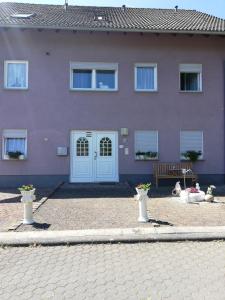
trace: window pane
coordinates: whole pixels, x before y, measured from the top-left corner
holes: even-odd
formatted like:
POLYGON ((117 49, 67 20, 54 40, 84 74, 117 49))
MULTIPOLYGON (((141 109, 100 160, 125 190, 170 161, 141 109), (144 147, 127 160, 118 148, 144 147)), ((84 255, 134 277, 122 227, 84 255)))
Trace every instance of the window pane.
POLYGON ((76 69, 78 70, 73 70, 73 88, 91 88, 92 86, 92 70, 80 70, 76 69))
POLYGON ((115 71, 113 70, 97 70, 96 73, 96 87, 100 89, 115 89, 115 71))
POLYGON ((24 63, 8 63, 7 66, 7 87, 18 88, 26 88, 27 85, 26 80, 26 64, 24 63))
POLYGON ((79 156, 88 156, 89 154, 89 144, 87 139, 83 137, 81 137, 77 140, 77 144, 76 155, 79 156))
POLYGON ((23 154, 25 154, 25 139, 23 138, 6 138, 6 143, 5 147, 6 151, 5 151, 7 155, 10 152, 16 152, 18 151, 22 153, 23 154))
POLYGON ((136 69, 137 75, 137 87, 135 88, 139 89, 154 90, 154 67, 137 67, 137 71, 136 69))
POLYGON ((181 87, 180 87, 182 91, 196 91, 200 90, 199 83, 199 73, 181 73, 180 75, 180 79, 181 87))
POLYGON ((100 156, 112 156, 112 143, 111 139, 107 138, 109 137, 105 137, 101 139, 100 144, 100 156))

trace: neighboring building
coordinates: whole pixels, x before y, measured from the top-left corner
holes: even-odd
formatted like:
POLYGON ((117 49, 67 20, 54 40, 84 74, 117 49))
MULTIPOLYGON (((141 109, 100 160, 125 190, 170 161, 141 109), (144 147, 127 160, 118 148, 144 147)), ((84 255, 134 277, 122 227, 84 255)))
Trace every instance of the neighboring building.
POLYGON ((120 7, 94 7, 39 5, 12 3, 0 3, 0 125, 2 140, 0 167, 0 186, 15 185, 27 182, 37 184, 52 184, 61 180, 73 182, 90 182, 128 180, 138 181, 151 180, 152 165, 155 160, 163 162, 178 162, 183 159, 182 154, 188 150, 201 151, 200 161, 196 163, 195 170, 200 176, 200 182, 224 183, 225 166, 224 125, 224 99, 225 21, 221 19, 193 10, 167 9, 145 9, 120 7))

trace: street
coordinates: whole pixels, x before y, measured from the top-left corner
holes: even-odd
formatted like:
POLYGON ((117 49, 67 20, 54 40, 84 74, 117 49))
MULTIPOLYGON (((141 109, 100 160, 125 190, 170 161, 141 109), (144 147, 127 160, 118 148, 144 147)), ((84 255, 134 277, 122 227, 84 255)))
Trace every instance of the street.
POLYGON ((75 299, 80 300, 85 299, 114 300, 131 299, 140 300, 162 300, 166 299, 175 300, 225 300, 225 242, 216 241, 214 242, 155 243, 119 244, 103 244, 64 246, 34 247, 9 247, 0 249, 0 299, 61 299, 75 299))

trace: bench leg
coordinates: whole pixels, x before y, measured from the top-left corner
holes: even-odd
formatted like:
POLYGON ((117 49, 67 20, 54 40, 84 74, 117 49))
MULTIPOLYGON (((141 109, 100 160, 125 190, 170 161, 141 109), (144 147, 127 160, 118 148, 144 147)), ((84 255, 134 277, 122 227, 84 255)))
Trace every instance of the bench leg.
POLYGON ((156 188, 158 188, 158 178, 156 176, 156 188))

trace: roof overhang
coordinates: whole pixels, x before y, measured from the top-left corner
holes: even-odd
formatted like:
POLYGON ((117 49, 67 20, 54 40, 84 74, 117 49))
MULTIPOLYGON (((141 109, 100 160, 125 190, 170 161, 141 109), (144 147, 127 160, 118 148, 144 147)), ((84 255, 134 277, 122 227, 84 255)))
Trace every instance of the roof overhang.
POLYGON ((5 25, 0 24, 0 28, 4 28, 23 29, 34 29, 53 30, 57 30, 74 31, 103 32, 121 32, 140 33, 171 34, 181 34, 202 35, 214 35, 212 36, 218 35, 222 36, 225 35, 225 31, 204 31, 198 30, 200 31, 186 30, 171 30, 139 29, 134 29, 124 28, 126 29, 118 28, 97 28, 89 27, 91 28, 85 27, 75 27, 53 26, 49 26, 33 25, 3 24, 5 25))

